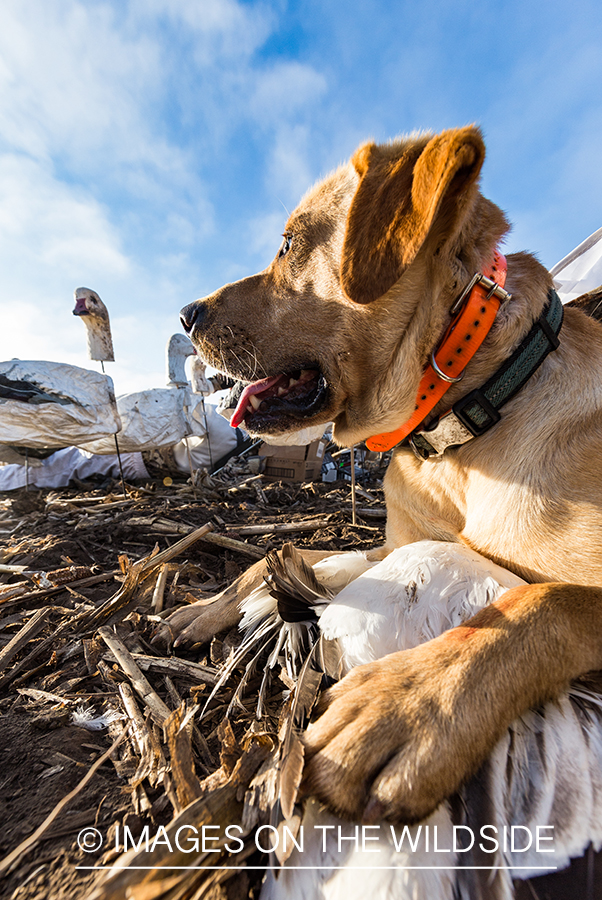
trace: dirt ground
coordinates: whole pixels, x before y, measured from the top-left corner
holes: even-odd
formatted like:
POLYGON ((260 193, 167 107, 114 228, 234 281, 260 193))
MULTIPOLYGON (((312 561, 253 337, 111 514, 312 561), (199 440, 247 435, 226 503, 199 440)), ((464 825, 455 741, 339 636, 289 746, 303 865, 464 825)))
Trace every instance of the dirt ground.
MULTIPOLYGON (((81 638, 70 627, 82 610, 97 610, 117 591, 130 563, 173 546, 186 532, 210 522, 216 531, 255 547, 255 557, 290 540, 297 546, 342 550, 378 546, 384 536, 384 504, 379 471, 373 471, 358 498, 359 522, 352 526, 350 485, 344 481, 299 483, 251 481, 247 464, 235 460, 224 472, 194 489, 182 479, 166 485, 161 480, 127 487, 127 503, 118 484, 82 484, 59 491, 37 490, 0 494, 0 565, 26 568, 0 574, 0 860, 19 847, 74 788, 109 747, 118 724, 95 732, 73 724, 72 712, 81 701, 98 713, 119 707, 119 684, 126 680, 122 671, 101 652, 102 641, 92 632, 81 638), (318 520, 321 526, 289 534, 239 535, 237 528, 251 525, 290 524, 318 520), (2 656, 12 641, 41 609, 41 624, 7 662, 2 656), (56 588, 55 570, 70 570, 76 580, 56 588)), ((83 853, 76 838, 83 828, 94 827, 109 837, 116 826, 126 824, 138 835, 145 821, 166 825, 174 814, 165 791, 146 786, 141 807, 140 794, 132 790, 132 769, 136 762, 117 750, 65 807, 32 847, 24 849, 8 873, 0 876, 0 899, 67 898, 77 900, 88 895, 94 874, 75 867, 94 865, 103 853, 83 853)), ((212 596, 255 561, 249 554, 200 539, 169 563, 164 608, 212 596)), ((157 621, 149 620, 153 584, 137 591, 119 623, 120 633, 131 650, 158 657, 164 654, 151 641, 157 621)), ((205 685, 148 671, 146 676, 170 710, 205 685)), ((214 645, 178 655, 185 660, 211 665, 222 644, 218 640, 214 645)), ((240 879, 232 896, 253 896, 257 887, 240 879)), ((215 734, 206 733, 208 752, 219 756, 220 749, 215 734)))

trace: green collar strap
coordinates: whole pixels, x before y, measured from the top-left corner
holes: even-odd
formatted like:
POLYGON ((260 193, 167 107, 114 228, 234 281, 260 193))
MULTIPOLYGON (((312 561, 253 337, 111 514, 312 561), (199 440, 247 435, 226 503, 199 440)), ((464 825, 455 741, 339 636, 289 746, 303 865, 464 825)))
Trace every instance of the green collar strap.
POLYGON ((521 389, 542 363, 548 354, 559 346, 558 336, 563 320, 563 306, 556 292, 550 288, 547 305, 523 341, 510 357, 482 387, 474 390, 456 402, 450 411, 431 424, 428 429, 418 429, 405 440, 420 460, 441 456, 449 447, 463 444, 484 433, 501 419, 499 410, 521 389))

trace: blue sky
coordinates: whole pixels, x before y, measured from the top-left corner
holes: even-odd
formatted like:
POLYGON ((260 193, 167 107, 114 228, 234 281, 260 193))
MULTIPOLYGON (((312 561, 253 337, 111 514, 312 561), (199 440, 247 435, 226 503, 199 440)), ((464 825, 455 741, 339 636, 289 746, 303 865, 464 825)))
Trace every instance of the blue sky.
POLYGON ((221 285, 264 268, 277 249, 286 216, 312 182, 345 160, 365 138, 384 140, 404 132, 480 123, 489 148, 483 176, 483 191, 506 211, 514 225, 507 248, 534 250, 549 268, 602 224, 602 16, 598 0, 471 0, 363 0, 306 0, 302 2, 239 0, 2 0, 0 16, 0 358, 53 359, 88 367, 83 324, 71 315, 73 289, 81 285, 96 289, 110 309, 117 362, 106 366, 119 392, 164 384, 163 345, 178 326, 179 307, 221 285))

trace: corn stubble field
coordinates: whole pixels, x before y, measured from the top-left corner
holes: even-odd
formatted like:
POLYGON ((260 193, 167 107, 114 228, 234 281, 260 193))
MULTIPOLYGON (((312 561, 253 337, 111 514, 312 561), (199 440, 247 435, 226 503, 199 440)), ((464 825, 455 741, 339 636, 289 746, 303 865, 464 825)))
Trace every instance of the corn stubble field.
MULTIPOLYGON (((257 896, 265 860, 251 839, 256 826, 269 820, 271 770, 279 750, 279 729, 293 682, 283 668, 272 677, 261 719, 256 716, 257 693, 263 676, 262 660, 245 672, 245 659, 216 694, 199 722, 199 713, 240 638, 237 628, 215 637, 211 644, 175 654, 152 642, 162 618, 179 605, 210 599, 254 562, 290 540, 295 546, 335 550, 364 549, 381 543, 385 531, 382 473, 375 464, 357 495, 357 525, 352 525, 350 486, 345 482, 269 483, 251 475, 246 461, 234 458, 221 473, 193 487, 188 483, 128 485, 125 500, 119 483, 54 491, 20 491, 0 495, 0 820, 0 897, 27 900, 43 897, 70 898, 240 898, 257 896), (243 847, 236 860, 249 870, 232 876, 216 870, 162 871, 170 836, 184 818, 187 824, 243 824, 243 847), (124 834, 140 843, 135 863, 151 867, 150 871, 125 870, 115 879, 77 866, 120 865, 124 834), (101 849, 84 854, 77 844, 78 834, 95 827, 104 840, 101 849), (145 835, 165 834, 164 847, 145 855, 145 835), (80 720, 104 715, 98 731, 83 727, 80 720)), ((220 854, 182 853, 175 865, 216 866, 228 858, 222 844, 220 854)))

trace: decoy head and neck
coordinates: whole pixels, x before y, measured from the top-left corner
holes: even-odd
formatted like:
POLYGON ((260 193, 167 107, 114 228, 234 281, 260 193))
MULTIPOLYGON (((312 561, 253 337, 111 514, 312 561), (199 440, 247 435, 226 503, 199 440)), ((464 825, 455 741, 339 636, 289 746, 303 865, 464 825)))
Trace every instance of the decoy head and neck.
POLYGON ((168 387, 173 387, 188 388, 188 382, 185 369, 186 358, 190 356, 194 356, 196 352, 189 338, 185 335, 180 333, 176 333, 169 338, 166 345, 166 379, 168 387))
POLYGON ((74 291, 75 307, 72 314, 81 317, 86 328, 88 347, 88 354, 90 359, 100 361, 114 361, 114 354, 108 309, 95 291, 81 286, 74 291))

